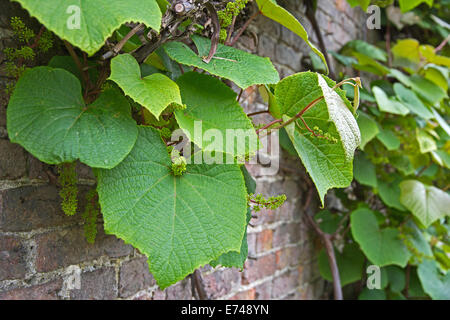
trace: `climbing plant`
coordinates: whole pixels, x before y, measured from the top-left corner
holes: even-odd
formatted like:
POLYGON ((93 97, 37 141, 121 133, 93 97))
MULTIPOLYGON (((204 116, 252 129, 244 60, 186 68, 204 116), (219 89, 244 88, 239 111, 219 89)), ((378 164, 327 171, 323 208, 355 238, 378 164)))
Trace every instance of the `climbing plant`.
MULTIPOLYGON (((340 286, 353 287, 360 299, 450 299, 450 217, 449 171, 450 167, 449 86, 450 51, 447 44, 450 38, 450 26, 438 17, 448 17, 449 1, 414 1, 388 1, 388 6, 383 11, 383 30, 386 39, 374 45, 359 40, 350 42, 338 53, 332 53, 340 63, 363 74, 363 79, 373 79, 360 93, 362 102, 357 114, 357 120, 361 135, 361 143, 354 160, 354 181, 351 187, 336 193, 343 207, 337 211, 327 210, 317 213, 314 223, 320 228, 319 234, 334 245, 320 252, 319 263, 321 275, 335 284, 335 293, 340 291, 340 286), (366 280, 372 278, 365 270, 371 265, 379 267, 381 282, 373 291, 366 287, 366 280), (326 256, 329 252, 336 255, 329 261, 326 256), (417 39, 411 38, 412 33, 417 35, 417 39)), ((348 97, 353 98, 355 94, 352 86, 344 86, 348 97)), ((370 1, 348 1, 354 3, 369 5, 370 1)))
POLYGON ((305 29, 292 15, 273 0, 256 0, 252 7, 245 1, 223 1, 107 0, 80 1, 78 6, 67 0, 17 0, 26 10, 64 43, 68 56, 54 56, 48 65, 26 69, 17 81, 7 109, 7 124, 9 137, 43 162, 59 166, 64 211, 73 215, 77 209, 74 161, 79 161, 93 168, 98 186, 88 194, 88 204, 84 213, 88 241, 94 242, 98 210, 103 214, 105 231, 131 244, 148 257, 149 267, 159 286, 165 288, 184 278, 205 264, 242 268, 247 256, 246 230, 252 208, 277 208, 286 200, 284 195, 267 199, 255 193, 254 182, 242 164, 252 158, 263 144, 258 138, 280 129, 284 130, 315 184, 322 204, 328 189, 348 187, 353 179, 353 155, 362 140, 355 116, 359 101, 349 102, 341 86, 350 84, 359 92, 359 78, 353 78, 336 83, 324 75, 312 72, 299 73, 281 80, 270 60, 232 47, 252 21, 260 15, 273 19, 302 38, 327 66, 325 57, 309 40, 305 29), (256 126, 240 105, 240 99, 230 86, 243 89, 258 85, 268 99, 268 111, 276 120, 263 126, 256 126), (210 130, 223 136, 231 129, 238 135, 222 144, 202 140, 210 130), (187 143, 170 138, 179 128, 191 140, 187 143), (196 131, 198 121, 202 124, 199 137, 196 131))

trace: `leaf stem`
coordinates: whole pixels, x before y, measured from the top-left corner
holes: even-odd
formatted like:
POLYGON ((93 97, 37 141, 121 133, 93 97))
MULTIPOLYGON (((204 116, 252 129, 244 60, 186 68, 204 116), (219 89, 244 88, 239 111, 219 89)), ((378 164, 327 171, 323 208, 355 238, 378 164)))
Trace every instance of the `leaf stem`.
POLYGON ((237 35, 231 41, 229 45, 232 46, 234 46, 241 36, 251 23, 254 20, 263 12, 259 11, 258 11, 249 18, 244 25, 239 31, 237 35))

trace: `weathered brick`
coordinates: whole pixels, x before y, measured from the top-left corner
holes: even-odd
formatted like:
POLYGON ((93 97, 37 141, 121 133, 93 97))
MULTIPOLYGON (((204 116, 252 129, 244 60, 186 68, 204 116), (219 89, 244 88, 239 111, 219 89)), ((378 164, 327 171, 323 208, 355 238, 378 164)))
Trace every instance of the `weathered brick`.
POLYGON ((48 282, 44 284, 36 285, 29 287, 10 290, 11 291, 0 292, 0 300, 55 300, 59 299, 58 294, 62 287, 63 280, 59 279, 48 282))
POLYGON ((166 299, 171 300, 191 300, 192 298, 192 289, 190 279, 188 278, 173 285, 169 287, 165 290, 166 295, 166 299))
POLYGON ((271 299, 272 283, 273 282, 269 280, 255 287, 255 300, 267 300, 271 299))
POLYGON ((19 238, 11 236, 0 236, 0 280, 11 279, 20 279, 24 277, 26 273, 27 269, 26 264, 26 249, 19 238))
POLYGON ((113 299, 117 297, 115 271, 113 267, 104 267, 93 271, 85 272, 81 274, 81 289, 75 289, 70 291, 70 298, 76 300, 108 300, 113 299))
POLYGON ((120 270, 119 287, 119 295, 122 297, 128 297, 148 287, 153 286, 156 284, 154 277, 150 274, 147 261, 147 258, 143 257, 145 258, 140 258, 129 261, 123 263, 120 270))
POLYGON ((25 175, 26 171, 26 156, 25 152, 22 147, 16 144, 13 144, 7 140, 0 139, 0 179, 16 179, 21 177, 25 175))
POLYGON ((255 288, 253 288, 248 290, 235 294, 232 298, 231 296, 230 300, 255 300, 256 295, 256 291, 255 288))
POLYGON ((111 235, 106 235, 103 230, 103 226, 98 226, 98 234, 94 244, 89 244, 85 238, 83 226, 72 227, 36 236, 37 247, 36 270, 39 272, 46 272, 71 265, 97 258, 104 255, 114 258, 125 256, 131 253, 133 249, 131 245, 126 245, 123 241, 111 235))
POLYGON ((273 279, 272 296, 272 298, 280 298, 284 296, 289 292, 298 287, 299 283, 299 276, 297 270, 292 270, 294 271, 289 271, 273 279))
POLYGON ((272 249, 273 231, 270 229, 265 229, 257 234, 256 239, 256 247, 257 253, 260 253, 272 249))
POLYGON ((225 295, 229 293, 240 285, 241 275, 238 269, 233 268, 229 269, 219 270, 215 272, 203 276, 203 281, 205 289, 210 299, 216 299, 225 295))
POLYGON ((244 269, 242 276, 242 284, 248 284, 262 278, 269 276, 274 273, 276 269, 275 254, 269 254, 258 258, 255 260, 251 259, 247 260, 245 264, 244 269))
MULTIPOLYGON (((52 185, 37 187, 25 187, 0 191, 0 231, 8 231, 12 232, 25 231, 70 224, 81 221, 81 215, 78 214, 71 217, 65 215, 61 209, 61 203, 58 188, 52 185)), ((80 186, 79 203, 83 203, 84 195, 87 188, 80 186)))

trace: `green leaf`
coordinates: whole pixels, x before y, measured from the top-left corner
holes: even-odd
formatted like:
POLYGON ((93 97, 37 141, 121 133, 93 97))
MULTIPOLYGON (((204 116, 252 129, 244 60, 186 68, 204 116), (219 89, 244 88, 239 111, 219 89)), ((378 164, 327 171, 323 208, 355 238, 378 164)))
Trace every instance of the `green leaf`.
POLYGON ((355 51, 373 59, 378 60, 383 62, 387 62, 387 55, 386 51, 379 48, 362 40, 355 40, 348 42, 343 50, 344 51, 351 49, 355 51))
POLYGON ((347 0, 347 1, 351 6, 352 8, 358 6, 358 5, 366 12, 368 7, 370 4, 370 0, 347 0))
POLYGON ((354 168, 354 177, 360 184, 376 188, 378 184, 377 181, 376 170, 374 165, 364 154, 360 154, 355 157, 354 168))
POLYGON ((364 288, 358 298, 358 300, 385 300, 387 299, 386 294, 384 290, 372 289, 364 288))
POLYGON ((450 300, 450 272, 447 272, 444 276, 439 270, 436 261, 426 259, 419 265, 418 270, 418 275, 421 283, 426 293, 436 300, 450 300))
POLYGON ((401 172, 406 176, 413 174, 415 170, 408 156, 407 156, 403 154, 399 155, 396 155, 389 158, 390 162, 391 165, 401 172))
POLYGON ((125 23, 131 21, 144 23, 159 32, 161 21, 161 12, 155 0, 129 0, 125 2, 121 0, 80 0, 76 1, 68 0, 48 0, 44 1, 36 0, 13 0, 20 3, 29 12, 31 16, 35 17, 51 31, 55 33, 58 37, 71 43, 91 55, 97 52, 103 45, 106 39, 112 35, 115 30, 125 23))
POLYGON ((401 204, 400 199, 400 191, 399 182, 400 181, 396 180, 394 182, 390 183, 380 181, 378 185, 379 196, 386 205, 392 208, 394 208, 400 211, 406 211, 406 208, 401 204))
POLYGON ((385 92, 385 91, 380 88, 376 86, 372 88, 373 93, 375 96, 379 109, 384 112, 401 115, 403 116, 408 114, 409 113, 409 109, 400 102, 391 98, 389 98, 385 92))
POLYGON ((432 186, 427 186, 416 180, 408 180, 403 182, 400 184, 401 192, 400 202, 412 212, 425 227, 429 227, 434 222, 447 215, 450 215, 450 196, 445 192, 432 186))
POLYGON ((207 57, 211 46, 211 40, 200 36, 194 35, 192 38, 198 50, 198 55, 191 50, 188 46, 180 42, 170 42, 164 45, 164 50, 170 58, 182 64, 199 68, 205 70, 214 75, 228 79, 236 83, 240 88, 245 89, 250 86, 257 84, 275 84, 279 82, 279 77, 278 73, 268 58, 260 57, 225 45, 219 44, 216 52, 212 60, 208 63, 203 62, 203 57, 207 57))
MULTIPOLYGON (((214 268, 220 265, 224 267, 230 268, 234 267, 242 270, 247 259, 248 255, 247 228, 242 241, 241 247, 239 252, 233 251, 228 252, 223 254, 217 259, 209 263, 214 268)), ((249 207, 247 210, 247 226, 251 219, 251 210, 249 207)))
POLYGON ((171 170, 171 161, 166 148, 157 130, 149 127, 140 127, 137 141, 129 156, 113 170, 98 170, 98 193, 107 232, 114 234, 136 247, 149 258, 149 269, 162 289, 182 279, 199 267, 204 265, 230 251, 240 252, 246 226, 247 203, 244 179, 238 165, 220 165, 188 164, 186 172, 181 176, 174 176, 171 170))
POLYGON ((389 281, 390 289, 395 292, 401 292, 405 288, 406 282, 406 278, 405 271, 402 269, 396 266, 387 266, 386 269, 388 276, 389 281))
POLYGON ((135 122, 131 117, 130 107, 125 97, 117 90, 106 90, 92 105, 86 106, 81 95, 81 85, 77 78, 69 72, 62 69, 53 69, 49 67, 36 67, 25 72, 18 82, 7 109, 7 124, 9 136, 12 142, 18 143, 31 153, 42 161, 51 164, 74 161, 78 159, 82 162, 92 167, 105 168, 113 168, 122 161, 131 150, 137 138, 137 127, 135 122))
POLYGON ((357 121, 361 134, 361 141, 360 148, 363 150, 367 143, 368 143, 376 137, 379 132, 379 128, 377 122, 371 117, 365 113, 360 111, 358 112, 359 116, 357 117, 357 121))
MULTIPOLYGON (((54 68, 59 68, 68 71, 77 77, 84 87, 83 79, 81 73, 76 64, 71 56, 53 56, 49 62, 47 66, 54 68)), ((92 83, 96 83, 98 76, 98 71, 94 68, 89 68, 89 76, 92 83)), ((96 66, 96 63, 89 61, 88 60, 89 66, 96 66)))
POLYGON ((256 182, 255 180, 248 171, 245 165, 241 165, 241 170, 243 174, 246 187, 248 195, 249 194, 254 194, 256 191, 256 182))
POLYGON ((397 137, 393 131, 386 129, 381 129, 380 127, 380 131, 377 135, 377 139, 390 151, 398 150, 400 148, 401 142, 397 137))
POLYGON ((182 105, 179 89, 175 82, 164 75, 159 73, 153 74, 144 78, 141 77, 141 72, 138 62, 129 54, 122 54, 111 60, 111 75, 109 79, 115 82, 119 85, 126 95, 130 96, 135 101, 143 106, 147 109, 158 119, 160 115, 170 104, 175 104, 182 105))
POLYGON ((327 191, 334 187, 347 187, 352 181, 353 154, 360 141, 360 133, 356 122, 349 108, 349 102, 345 97, 345 93, 341 90, 336 93, 329 87, 335 84, 317 74, 306 72, 285 78, 276 86, 275 95, 280 109, 285 115, 283 120, 288 120, 304 108, 310 103, 319 97, 324 96, 323 100, 305 113, 303 117, 308 124, 310 128, 318 127, 337 141, 313 136, 300 120, 287 126, 286 130, 297 152, 316 186, 322 202, 327 191))
POLYGON ((400 7, 403 13, 409 11, 413 9, 422 3, 425 3, 429 5, 429 7, 432 7, 433 5, 434 0, 399 0, 400 7))
POLYGON ((321 230, 326 233, 331 234, 335 233, 339 226, 339 222, 341 221, 342 217, 338 214, 334 214, 327 210, 323 210, 319 212, 314 216, 314 219, 318 224, 321 230))
POLYGON ((435 139, 428 133, 424 130, 416 129, 416 137, 417 141, 419 144, 420 152, 423 154, 433 151, 437 150, 437 145, 435 139))
POLYGON ((434 117, 431 112, 417 96, 413 91, 408 89, 399 83, 394 83, 394 90, 397 96, 402 103, 403 101, 403 105, 407 107, 410 111, 426 120, 432 119, 434 117))
POLYGON ((236 100, 237 96, 235 92, 219 80, 211 76, 193 72, 189 72, 180 77, 177 82, 180 88, 182 99, 187 106, 186 110, 176 110, 175 115, 176 119, 181 128, 192 141, 206 152, 216 151, 230 154, 234 156, 246 156, 244 155, 255 153, 259 147, 258 138, 252 123, 236 100), (236 134, 236 139, 231 135, 236 134))
MULTIPOLYGON (((338 252, 335 248, 336 261, 338 266, 341 283, 342 286, 352 283, 361 279, 363 272, 365 258, 359 248, 357 244, 353 243, 354 244, 347 244, 344 248, 342 253, 338 252)), ((319 267, 319 271, 323 279, 330 281, 334 281, 333 280, 326 252, 323 248, 319 254, 318 261, 319 267)))
POLYGON ((420 96, 434 106, 435 105, 445 98, 448 97, 446 92, 440 87, 431 81, 420 76, 415 74, 410 77, 395 69, 391 69, 390 75, 394 77, 398 80, 404 85, 410 88, 414 91, 420 96))
POLYGON ((351 215, 351 228, 354 239, 358 242, 362 250, 370 261, 374 264, 380 267, 393 264, 402 267, 406 266, 410 256, 410 254, 400 238, 399 237, 399 231, 394 228, 390 228, 380 229, 375 215, 371 210, 363 208, 354 211, 351 215))
POLYGON ((324 54, 317 49, 309 40, 308 33, 299 21, 290 13, 282 7, 277 4, 275 0, 255 0, 258 6, 261 13, 265 16, 280 24, 288 29, 293 32, 305 41, 315 53, 319 56, 326 67, 326 72, 328 75, 328 68, 326 60, 324 54))

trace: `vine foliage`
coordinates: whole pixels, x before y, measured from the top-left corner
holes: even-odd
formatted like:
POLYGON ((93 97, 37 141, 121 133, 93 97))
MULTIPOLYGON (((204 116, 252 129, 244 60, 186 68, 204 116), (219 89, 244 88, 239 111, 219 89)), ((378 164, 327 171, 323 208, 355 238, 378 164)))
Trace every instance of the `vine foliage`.
MULTIPOLYGON (((241 160, 248 159, 262 146, 248 144, 246 139, 234 146, 204 143, 195 137, 195 122, 200 121, 204 124, 202 134, 211 129, 223 133, 230 129, 247 133, 255 141, 268 130, 285 130, 297 154, 303 162, 316 186, 322 202, 329 188, 350 186, 353 176, 353 155, 362 140, 355 116, 358 102, 350 103, 341 87, 352 80, 336 83, 324 75, 311 72, 300 73, 281 80, 271 61, 231 47, 257 15, 264 15, 280 23, 305 40, 326 65, 323 54, 310 43, 305 29, 291 14, 272 0, 257 0, 254 7, 245 6, 248 1, 201 1, 107 0, 87 1, 79 13, 83 16, 78 26, 76 17, 66 14, 71 1, 16 0, 33 16, 64 42, 68 55, 54 57, 48 65, 27 69, 19 78, 7 109, 8 137, 44 162, 69 167, 60 177, 63 187, 63 208, 69 214, 74 214, 76 201, 73 190, 73 166, 68 164, 78 160, 94 169, 97 179, 98 202, 104 219, 106 232, 114 234, 131 244, 148 256, 150 269, 162 289, 186 277, 199 267, 208 264, 242 268, 247 255, 246 230, 251 214, 249 207, 278 207, 285 201, 285 195, 268 199, 255 195, 252 181, 241 160), (240 106, 238 95, 230 88, 230 82, 244 90, 251 86, 260 86, 270 98, 268 108, 275 120, 262 128, 256 128, 240 106), (169 136, 179 128, 192 140, 188 144, 196 150, 191 158, 180 148, 179 141, 170 141, 169 136), (245 7, 254 11, 248 21, 237 30, 236 18, 245 7), (227 164, 190 161, 199 156, 230 160, 227 164), (220 41, 220 24, 229 32, 220 41)), ((93 241, 96 232, 95 223, 98 212, 97 196, 92 190, 84 216, 89 241, 93 241)))

